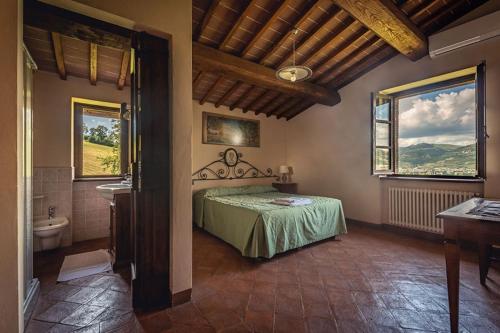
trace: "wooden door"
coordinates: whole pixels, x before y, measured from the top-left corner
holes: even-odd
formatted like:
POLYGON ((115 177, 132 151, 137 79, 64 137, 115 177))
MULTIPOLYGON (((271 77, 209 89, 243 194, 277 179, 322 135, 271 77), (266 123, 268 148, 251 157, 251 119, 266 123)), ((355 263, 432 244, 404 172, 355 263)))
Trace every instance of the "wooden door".
POLYGON ((134 279, 132 283, 133 305, 135 309, 148 310, 170 306, 171 300, 169 284, 170 226, 170 153, 171 131, 170 108, 170 41, 141 32, 135 34, 133 42, 134 48, 134 63, 132 71, 132 104, 131 127, 132 145, 131 150, 133 187, 132 192, 132 220, 134 251, 134 279))

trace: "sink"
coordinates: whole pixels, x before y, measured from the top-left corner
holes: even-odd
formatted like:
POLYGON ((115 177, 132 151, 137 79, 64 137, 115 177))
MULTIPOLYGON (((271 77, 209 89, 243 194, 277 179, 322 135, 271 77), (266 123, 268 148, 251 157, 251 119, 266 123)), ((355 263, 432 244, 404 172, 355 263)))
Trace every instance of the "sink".
POLYGON ((97 186, 96 189, 101 195, 101 196, 110 201, 113 201, 114 197, 115 194, 130 193, 131 191, 131 184, 115 183, 113 184, 105 184, 97 186))

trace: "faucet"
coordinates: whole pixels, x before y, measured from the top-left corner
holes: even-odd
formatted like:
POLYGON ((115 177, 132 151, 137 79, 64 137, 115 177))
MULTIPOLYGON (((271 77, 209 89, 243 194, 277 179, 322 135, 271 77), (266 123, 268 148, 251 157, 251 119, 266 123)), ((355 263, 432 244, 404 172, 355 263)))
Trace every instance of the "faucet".
POLYGON ((49 206, 48 209, 48 218, 51 219, 55 218, 55 213, 56 207, 54 206, 49 206))
POLYGON ((123 175, 124 179, 124 181, 122 181, 122 184, 131 184, 132 182, 132 175, 127 173, 128 174, 125 174, 123 175))

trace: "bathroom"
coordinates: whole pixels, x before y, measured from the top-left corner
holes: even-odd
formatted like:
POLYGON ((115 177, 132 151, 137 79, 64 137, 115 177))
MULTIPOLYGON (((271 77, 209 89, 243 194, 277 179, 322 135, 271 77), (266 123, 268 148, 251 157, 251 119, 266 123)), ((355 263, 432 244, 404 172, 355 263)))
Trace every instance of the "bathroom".
POLYGON ((107 184, 121 183, 128 170, 128 121, 122 116, 130 102, 130 53, 97 45, 95 60, 88 42, 55 35, 37 28, 26 26, 24 35, 26 59, 30 64, 29 68, 31 77, 32 147, 32 215, 33 277, 40 280, 43 289, 44 283, 52 284, 66 255, 110 248, 110 204, 114 198, 105 198, 96 187, 107 184), (51 49, 55 39, 60 44, 64 72, 61 76, 56 53, 51 49), (98 129, 106 131, 104 138, 114 144, 103 144, 94 140, 101 134, 98 129), (90 64, 94 60, 98 64, 93 78, 90 64), (105 162, 111 156, 115 157, 111 165, 105 162))

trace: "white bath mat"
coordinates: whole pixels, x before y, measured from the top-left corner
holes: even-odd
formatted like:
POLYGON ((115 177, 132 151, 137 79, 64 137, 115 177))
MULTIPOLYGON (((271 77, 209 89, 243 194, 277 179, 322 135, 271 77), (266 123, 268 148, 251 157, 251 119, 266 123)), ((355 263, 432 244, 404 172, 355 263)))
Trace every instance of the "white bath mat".
POLYGON ((82 253, 74 255, 66 256, 62 265, 57 281, 62 282, 104 272, 112 271, 111 258, 107 250, 101 249, 96 251, 82 253))

